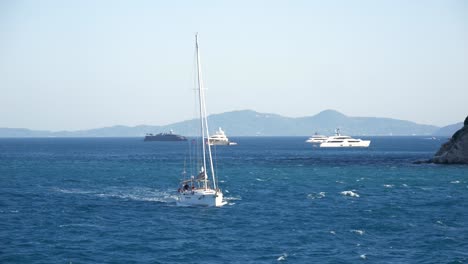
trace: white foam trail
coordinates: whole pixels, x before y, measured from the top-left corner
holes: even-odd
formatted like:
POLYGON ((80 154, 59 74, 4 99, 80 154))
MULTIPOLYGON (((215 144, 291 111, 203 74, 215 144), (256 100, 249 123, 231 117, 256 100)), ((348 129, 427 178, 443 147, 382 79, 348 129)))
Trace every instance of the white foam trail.
POLYGON ((454 184, 458 184, 461 182, 457 180, 455 181, 451 181, 450 183, 454 184))
POLYGON ((155 189, 144 187, 123 188, 113 187, 103 188, 105 189, 93 190, 67 189, 56 188, 56 191, 67 194, 81 194, 85 195, 87 194, 105 198, 117 198, 129 200, 155 202, 172 203, 176 201, 177 197, 174 190, 173 192, 169 190, 163 191, 155 189))
POLYGON ((67 194, 92 194, 96 192, 89 190, 83 190, 72 188, 73 189, 68 189, 54 188, 55 191, 67 194))
POLYGON ((355 190, 351 190, 347 191, 344 191, 340 193, 345 196, 356 197, 360 197, 359 194, 358 195, 355 191, 354 193, 355 190))
POLYGON ((240 197, 224 197, 225 200, 230 201, 242 200, 242 198, 240 197))

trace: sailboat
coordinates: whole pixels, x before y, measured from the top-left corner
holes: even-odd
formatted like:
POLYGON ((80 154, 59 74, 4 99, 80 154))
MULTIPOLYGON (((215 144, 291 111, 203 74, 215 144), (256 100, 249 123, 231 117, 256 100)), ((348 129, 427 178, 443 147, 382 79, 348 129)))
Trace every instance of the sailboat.
POLYGON ((198 38, 198 33, 195 36, 196 59, 197 85, 200 123, 201 141, 201 160, 202 164, 200 170, 196 176, 192 176, 188 179, 183 179, 180 184, 178 191, 177 205, 184 206, 212 206, 221 207, 227 203, 223 198, 223 193, 218 185, 214 167, 211 146, 208 141, 209 135, 205 96, 202 78, 198 38))

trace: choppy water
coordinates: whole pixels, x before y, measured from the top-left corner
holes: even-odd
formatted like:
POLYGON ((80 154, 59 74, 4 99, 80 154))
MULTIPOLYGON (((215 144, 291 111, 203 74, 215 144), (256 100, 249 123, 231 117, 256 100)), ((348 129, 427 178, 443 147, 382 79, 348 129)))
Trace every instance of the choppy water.
POLYGON ((238 146, 216 148, 219 177, 229 204, 221 208, 198 208, 176 207, 175 202, 177 185, 187 154, 187 143, 144 142, 138 138, 106 139, 0 139, 0 263, 257 263, 468 263, 468 166, 413 165, 412 161, 430 158, 442 141, 418 137, 374 137, 370 149, 314 149, 300 137, 258 138, 237 138, 238 146))

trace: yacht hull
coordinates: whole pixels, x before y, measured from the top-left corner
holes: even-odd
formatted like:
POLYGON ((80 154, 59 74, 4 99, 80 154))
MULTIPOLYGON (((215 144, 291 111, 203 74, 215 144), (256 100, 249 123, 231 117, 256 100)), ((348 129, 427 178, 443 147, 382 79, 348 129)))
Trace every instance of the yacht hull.
POLYGON ((331 148, 336 147, 334 148, 351 147, 369 147, 370 143, 370 141, 368 140, 363 140, 359 142, 341 142, 337 143, 333 142, 324 142, 320 144, 320 147, 323 148, 331 148))
POLYGON ((226 204, 227 202, 223 200, 223 193, 219 191, 217 192, 213 190, 209 189, 210 190, 202 190, 188 191, 180 192, 177 202, 177 206, 203 206, 216 207, 220 207, 226 204))

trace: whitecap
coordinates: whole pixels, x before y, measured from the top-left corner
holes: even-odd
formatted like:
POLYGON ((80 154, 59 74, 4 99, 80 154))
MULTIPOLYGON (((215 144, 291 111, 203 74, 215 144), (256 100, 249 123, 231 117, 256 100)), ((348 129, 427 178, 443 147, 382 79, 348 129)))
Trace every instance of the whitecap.
POLYGON ((285 261, 288 255, 285 253, 283 253, 279 258, 278 256, 277 261, 285 261))
POLYGON ((395 186, 391 184, 384 184, 383 186, 386 188, 392 188, 395 186))
POLYGON ((361 254, 360 257, 362 259, 367 259, 366 254, 361 254))
POLYGON ((320 199, 325 197, 326 195, 326 193, 324 192, 321 192, 317 193, 312 193, 307 195, 307 198, 310 199, 320 199))
POLYGON ((258 178, 256 178, 256 180, 262 182, 266 181, 266 180, 258 178))
POLYGON ((347 191, 344 191, 340 193, 345 196, 356 197, 360 197, 359 194, 356 193, 355 190, 351 190, 347 191))
POLYGON ((408 187, 408 185, 406 184, 402 184, 403 187, 408 187))
POLYGON ((363 235, 365 232, 362 230, 352 229, 354 230, 350 230, 350 232, 357 233, 355 234, 363 235))
POLYGON ((450 183, 454 184, 458 184, 461 182, 457 180, 455 181, 451 181, 450 183))
POLYGON ((330 234, 336 235, 336 232, 332 230, 331 229, 330 234))

